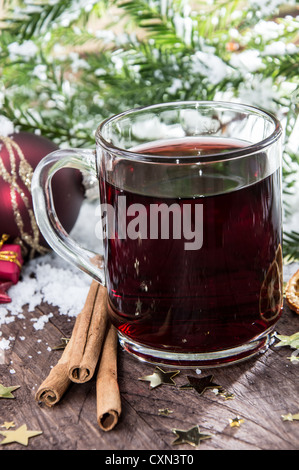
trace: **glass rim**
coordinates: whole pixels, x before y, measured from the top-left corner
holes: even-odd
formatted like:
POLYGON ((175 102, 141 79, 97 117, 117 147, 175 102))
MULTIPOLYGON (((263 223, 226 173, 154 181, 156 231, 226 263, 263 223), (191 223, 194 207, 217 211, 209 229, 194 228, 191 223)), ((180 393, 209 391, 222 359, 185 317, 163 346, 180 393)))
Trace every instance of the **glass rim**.
POLYGON ((280 138, 282 134, 282 128, 280 122, 275 115, 263 109, 254 106, 236 102, 216 101, 187 100, 183 101, 166 102, 132 108, 120 113, 111 116, 100 123, 96 130, 95 137, 96 143, 109 152, 115 153, 120 157, 154 163, 202 163, 228 161, 242 157, 246 157, 250 155, 258 152, 270 146, 280 138), (173 107, 173 109, 186 106, 198 108, 221 108, 233 111, 237 111, 262 117, 273 123, 274 129, 269 136, 255 143, 239 148, 223 152, 206 155, 186 156, 168 156, 156 154, 149 154, 121 148, 107 141, 103 136, 103 129, 110 123, 122 119, 127 116, 144 111, 150 112, 159 109, 173 107))

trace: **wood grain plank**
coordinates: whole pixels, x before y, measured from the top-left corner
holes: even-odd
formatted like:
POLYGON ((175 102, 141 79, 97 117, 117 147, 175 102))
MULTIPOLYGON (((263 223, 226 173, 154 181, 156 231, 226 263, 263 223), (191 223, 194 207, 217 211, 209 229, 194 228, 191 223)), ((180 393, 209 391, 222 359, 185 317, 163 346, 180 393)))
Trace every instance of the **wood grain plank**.
MULTIPOLYGON (((0 423, 13 420, 18 427, 26 422, 28 429, 40 429, 44 434, 30 440, 28 448, 15 444, 0 446, 0 450, 30 449, 61 450, 171 450, 184 451, 194 449, 187 445, 172 446, 174 439, 173 428, 186 429, 198 424, 202 432, 213 435, 211 439, 202 442, 195 450, 259 450, 296 450, 299 444, 299 429, 298 422, 283 421, 280 415, 298 412, 298 365, 291 363, 288 358, 293 351, 288 348, 276 348, 274 342, 266 352, 240 364, 222 368, 202 370, 201 375, 214 374, 214 381, 236 396, 233 400, 226 400, 209 389, 201 396, 194 390, 182 390, 178 388, 187 382, 187 375, 198 376, 194 370, 182 370, 175 380, 176 386, 163 386, 150 390, 148 382, 140 381, 140 377, 152 373, 155 366, 138 361, 123 350, 118 351, 118 374, 123 408, 120 420, 116 428, 108 433, 102 432, 96 422, 96 399, 94 379, 85 384, 72 384, 59 404, 51 409, 38 405, 33 398, 37 388, 58 360, 62 352, 52 350, 62 336, 70 336, 75 320, 60 314, 56 308, 43 303, 33 313, 24 308, 24 317, 1 327, 2 337, 11 338, 11 346, 5 355, 5 364, 0 364, 0 382, 8 386, 17 384, 22 386, 14 394, 15 400, 0 399, 0 423), (54 314, 40 331, 34 328, 35 319, 50 312, 54 314), (245 422, 238 428, 231 428, 228 419, 241 416, 245 422), (159 416, 159 408, 169 408, 174 412, 168 416, 159 416)), ((299 330, 299 317, 286 307, 284 315, 276 326, 279 334, 291 334, 299 330)))

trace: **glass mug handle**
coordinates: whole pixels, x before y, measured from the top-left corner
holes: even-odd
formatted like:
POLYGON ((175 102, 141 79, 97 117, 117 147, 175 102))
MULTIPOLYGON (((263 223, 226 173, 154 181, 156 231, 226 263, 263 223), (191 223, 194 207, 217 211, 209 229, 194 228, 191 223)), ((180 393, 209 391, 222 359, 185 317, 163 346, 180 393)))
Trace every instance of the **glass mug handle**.
POLYGON ((52 152, 41 160, 35 169, 32 180, 31 188, 33 207, 37 223, 42 234, 50 246, 63 258, 91 276, 94 279, 105 286, 105 281, 104 266, 95 265, 91 260, 98 254, 80 246, 63 228, 57 216, 54 205, 51 182, 52 178, 57 171, 63 168, 71 168, 89 172, 96 175, 95 158, 95 151, 90 149, 65 149, 52 152))

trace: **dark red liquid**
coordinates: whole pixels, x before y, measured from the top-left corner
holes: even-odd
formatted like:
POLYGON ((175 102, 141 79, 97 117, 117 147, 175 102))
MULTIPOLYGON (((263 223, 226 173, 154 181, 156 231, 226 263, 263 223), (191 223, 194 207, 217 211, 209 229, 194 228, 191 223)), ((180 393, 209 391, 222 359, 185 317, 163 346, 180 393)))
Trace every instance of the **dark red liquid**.
MULTIPOLYGON (((117 210, 120 196, 126 196, 126 207, 138 203, 146 208, 145 218, 148 225, 151 204, 176 204, 182 212, 185 204, 190 204, 193 223, 196 204, 203 204, 203 243, 200 249, 187 251, 185 247, 186 238, 174 239, 170 230, 170 239, 161 239, 161 230, 158 239, 119 239, 116 220, 116 239, 106 239, 106 277, 109 296, 109 312, 115 325, 127 338, 149 347, 176 352, 210 352, 235 347, 256 338, 276 322, 281 312, 281 280, 277 268, 281 269, 281 234, 280 175, 278 171, 248 185, 239 182, 250 175, 258 179, 265 167, 262 155, 250 166, 234 168, 241 177, 235 179, 236 188, 231 187, 233 179, 223 176, 222 171, 199 176, 198 169, 180 166, 179 170, 171 165, 160 173, 157 168, 131 162, 119 163, 114 170, 117 182, 105 182, 106 202, 117 210), (176 196, 169 197, 170 192, 176 196)), ((170 146, 159 149, 159 154, 170 155, 193 154, 183 142, 177 149, 170 146)), ((216 148, 215 142, 206 146, 199 142, 196 149, 208 154, 237 147, 232 144, 216 148)), ((120 214, 127 227, 134 217, 120 214)), ((237 165, 245 164, 240 161, 237 165)))

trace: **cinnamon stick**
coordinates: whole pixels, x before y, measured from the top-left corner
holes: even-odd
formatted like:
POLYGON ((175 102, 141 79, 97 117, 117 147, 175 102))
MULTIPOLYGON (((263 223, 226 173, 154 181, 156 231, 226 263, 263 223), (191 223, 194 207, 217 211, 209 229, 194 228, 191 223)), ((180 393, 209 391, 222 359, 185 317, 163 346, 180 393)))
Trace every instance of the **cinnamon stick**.
POLYGON ((53 368, 47 377, 42 383, 36 393, 35 397, 36 401, 44 403, 49 407, 53 406, 58 402, 59 402, 71 383, 68 374, 68 364, 72 346, 70 340, 63 352, 59 361, 53 368))
POLYGON ((98 361, 99 365, 96 380, 97 422, 102 430, 109 431, 115 427, 118 422, 121 411, 121 401, 117 378, 117 348, 118 342, 116 330, 108 320, 107 309, 107 289, 93 281, 83 308, 77 317, 71 337, 59 361, 38 389, 35 397, 37 401, 43 402, 50 407, 54 406, 61 398, 72 382, 83 383, 93 377, 98 361))
POLYGON ((74 329, 72 335, 72 351, 69 358, 68 373, 70 380, 77 383, 85 383, 93 377, 101 351, 104 339, 107 323, 107 292, 106 288, 93 281, 90 288, 84 307, 77 317, 74 329))
POLYGON ((97 374, 96 381, 97 409, 97 422, 101 429, 105 431, 109 431, 113 429, 118 422, 119 417, 121 413, 121 402, 119 389, 117 379, 117 346, 118 342, 116 329, 110 324, 108 328, 100 360, 99 367, 97 374))
POLYGON ((89 290, 88 295, 83 308, 77 317, 72 333, 71 337, 58 362, 53 368, 47 377, 42 383, 36 393, 35 398, 38 402, 43 402, 50 407, 54 406, 62 397, 71 383, 76 382, 82 383, 88 380, 93 376, 101 350, 105 334, 107 322, 107 311, 106 307, 107 297, 107 293, 105 288, 101 286, 95 281, 93 281, 89 290))

